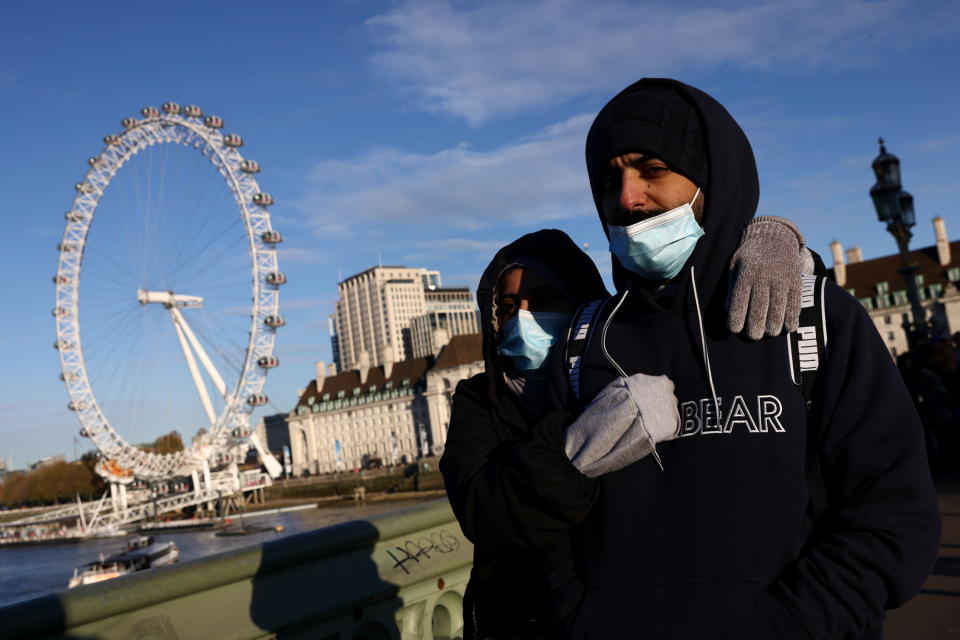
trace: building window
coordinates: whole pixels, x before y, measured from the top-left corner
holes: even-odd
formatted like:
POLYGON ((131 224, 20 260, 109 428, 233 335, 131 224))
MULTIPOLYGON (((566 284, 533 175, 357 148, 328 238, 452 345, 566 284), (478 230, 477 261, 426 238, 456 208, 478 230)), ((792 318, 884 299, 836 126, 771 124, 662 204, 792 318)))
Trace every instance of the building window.
POLYGON ((891 316, 888 315, 884 317, 884 323, 888 325, 892 323, 892 319, 891 316))
POLYGON ((908 299, 906 291, 900 290, 893 293, 894 301, 894 305, 899 306, 905 305, 908 303, 908 299))
POLYGON ((874 309, 873 299, 869 297, 860 298, 860 302, 866 309, 870 310, 874 309))
POLYGON ((892 331, 888 331, 888 340, 893 341, 895 340, 895 333, 892 331))
POLYGON ((943 296, 943 286, 940 284, 932 284, 928 286, 930 297, 934 298, 943 296))
POLYGON ((948 279, 952 282, 960 281, 960 267, 953 267, 947 270, 948 279))
POLYGON ((876 289, 878 294, 885 294, 889 292, 888 285, 888 281, 877 282, 876 289))

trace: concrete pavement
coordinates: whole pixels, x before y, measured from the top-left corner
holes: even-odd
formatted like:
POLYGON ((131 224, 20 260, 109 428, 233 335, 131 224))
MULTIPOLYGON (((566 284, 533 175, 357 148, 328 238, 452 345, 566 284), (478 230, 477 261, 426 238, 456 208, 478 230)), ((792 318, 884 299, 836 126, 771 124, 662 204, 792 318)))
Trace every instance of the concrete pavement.
POLYGON ((920 594, 899 609, 889 612, 884 630, 887 640, 960 640, 960 472, 954 472, 936 483, 943 523, 939 556, 931 575, 927 580, 920 594))

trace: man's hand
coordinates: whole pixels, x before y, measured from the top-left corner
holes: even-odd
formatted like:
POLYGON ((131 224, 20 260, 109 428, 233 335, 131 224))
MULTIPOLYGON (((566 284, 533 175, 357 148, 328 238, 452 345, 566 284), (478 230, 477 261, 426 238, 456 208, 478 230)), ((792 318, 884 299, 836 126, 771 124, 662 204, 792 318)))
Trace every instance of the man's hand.
POLYGON ((813 274, 813 259, 798 228, 787 219, 773 216, 762 216, 754 219, 745 229, 738 249, 731 260, 730 271, 730 291, 727 302, 729 330, 735 334, 744 331, 750 339, 758 340, 765 335, 776 336, 786 328, 787 332, 797 330, 800 312, 801 274, 813 274))
POLYGON ((566 431, 564 448, 569 459, 580 472, 589 477, 596 477, 622 468, 655 451, 655 443, 675 438, 679 435, 680 421, 673 381, 666 376, 652 376, 638 373, 626 378, 618 378, 607 385, 587 406, 576 421, 566 431))

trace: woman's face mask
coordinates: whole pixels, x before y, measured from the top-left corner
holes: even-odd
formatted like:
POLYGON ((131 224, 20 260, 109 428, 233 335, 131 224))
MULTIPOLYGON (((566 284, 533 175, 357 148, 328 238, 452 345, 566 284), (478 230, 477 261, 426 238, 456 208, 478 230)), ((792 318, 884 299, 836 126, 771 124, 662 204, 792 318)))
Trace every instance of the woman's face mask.
POLYGON ((625 268, 645 278, 658 281, 671 279, 678 274, 692 253, 698 240, 705 233, 697 222, 691 205, 700 193, 698 188, 693 199, 688 203, 656 216, 625 227, 608 225, 610 250, 625 268))
POLYGON ((571 313, 539 312, 520 309, 503 326, 498 350, 499 354, 510 358, 513 365, 521 373, 528 374, 542 368, 552 347, 569 325, 571 313))

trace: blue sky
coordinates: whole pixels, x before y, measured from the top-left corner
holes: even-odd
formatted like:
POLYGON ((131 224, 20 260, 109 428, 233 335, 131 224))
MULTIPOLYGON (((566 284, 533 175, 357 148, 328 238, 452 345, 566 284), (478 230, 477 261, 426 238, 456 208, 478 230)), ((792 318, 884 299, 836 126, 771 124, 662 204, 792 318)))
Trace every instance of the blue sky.
MULTIPOLYGON (((960 158, 960 11, 955 2, 821 0, 670 3, 553 0, 464 2, 444 0, 389 2, 330 0, 323 2, 206 2, 166 4, 31 2, 5 6, 0 61, 2 213, 8 239, 2 259, 8 295, 0 343, 4 395, 0 402, 0 456, 18 465, 55 452, 72 456, 78 425, 59 377, 51 312, 57 244, 74 189, 105 134, 120 130, 120 119, 167 100, 199 104, 245 138, 244 154, 261 162, 260 185, 275 196, 274 225, 286 235, 280 258, 289 279, 281 300, 288 324, 279 335, 280 366, 266 385, 275 409, 289 410, 320 359, 331 361, 325 320, 335 299, 338 274, 350 275, 378 262, 441 269, 445 285, 473 286, 495 249, 523 233, 547 226, 559 227, 589 248, 604 272, 610 264, 587 187, 581 147, 592 116, 616 91, 641 76, 671 76, 706 90, 726 105, 753 142, 761 173, 761 213, 787 216, 799 223, 813 248, 826 256, 830 240, 861 246, 867 258, 894 252, 893 241, 876 220, 868 194, 878 135, 901 160, 905 187, 915 196, 918 218, 914 246, 932 244, 931 217, 942 215, 953 238, 959 237, 957 162, 960 158)), ((178 425, 173 415, 136 433, 141 440, 178 425)))

